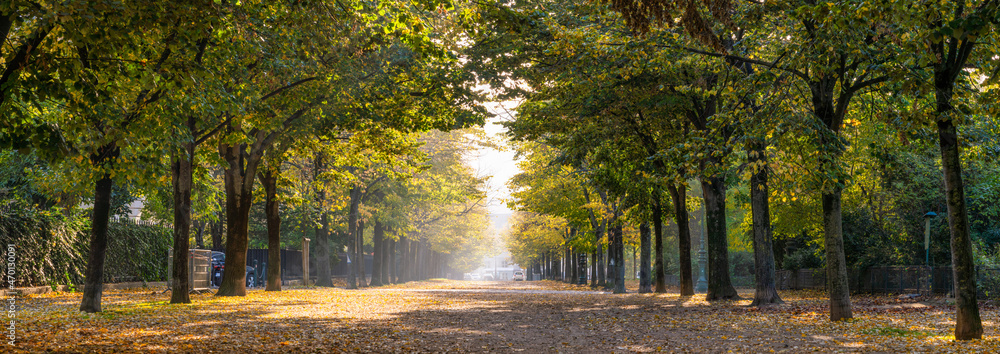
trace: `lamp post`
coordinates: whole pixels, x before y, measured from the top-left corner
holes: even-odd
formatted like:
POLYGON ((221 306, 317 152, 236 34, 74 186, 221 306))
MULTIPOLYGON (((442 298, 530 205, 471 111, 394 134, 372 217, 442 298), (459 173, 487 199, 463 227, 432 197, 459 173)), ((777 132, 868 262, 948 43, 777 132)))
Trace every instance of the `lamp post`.
POLYGON ((930 267, 929 258, 929 251, 930 229, 930 225, 931 219, 936 217, 938 215, 934 212, 929 212, 924 215, 925 223, 924 243, 925 253, 925 264, 930 267))
POLYGON ((924 215, 925 223, 924 243, 925 253, 925 264, 929 270, 929 291, 933 296, 933 271, 931 265, 929 261, 929 253, 930 231, 930 225, 931 219, 935 218, 938 215, 934 211, 928 212, 924 215))

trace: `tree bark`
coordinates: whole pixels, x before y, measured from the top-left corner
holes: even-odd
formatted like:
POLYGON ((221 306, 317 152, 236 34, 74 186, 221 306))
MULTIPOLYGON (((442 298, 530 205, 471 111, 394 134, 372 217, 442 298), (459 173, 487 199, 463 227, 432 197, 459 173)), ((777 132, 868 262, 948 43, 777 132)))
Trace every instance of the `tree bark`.
POLYGON ((226 195, 226 214, 227 224, 225 260, 222 282, 216 296, 246 296, 246 254, 248 247, 248 229, 250 206, 252 202, 252 188, 244 188, 243 184, 252 183, 252 176, 250 181, 245 181, 240 168, 232 167, 226 169, 225 177, 226 195))
POLYGON ((542 278, 547 280, 551 279, 550 268, 549 252, 547 251, 543 253, 542 257, 541 274, 542 278))
MULTIPOLYGON (((212 250, 221 251, 225 249, 225 246, 223 240, 224 226, 223 217, 225 212, 223 211, 219 212, 219 220, 215 221, 210 224, 210 229, 212 244, 212 250)), ((222 208, 224 209, 224 205, 222 208)))
POLYGON ((348 270, 348 289, 354 289, 358 288, 358 280, 356 277, 356 270, 359 261, 356 256, 356 238, 358 226, 358 212, 361 196, 361 186, 354 186, 350 192, 350 203, 348 221, 348 257, 353 259, 351 261, 351 266, 348 270))
POLYGON ((395 284, 399 283, 398 267, 396 259, 397 256, 396 251, 398 242, 395 240, 391 240, 389 246, 388 258, 389 263, 390 271, 389 279, 391 283, 395 284))
POLYGON ((426 246, 419 242, 414 241, 414 263, 415 279, 419 281, 426 280, 425 276, 424 267, 426 260, 425 250, 426 246))
POLYGON ((261 180, 265 193, 265 206, 268 240, 268 262, 266 272, 267 281, 265 291, 281 291, 281 267, 280 244, 280 228, 281 220, 279 212, 279 203, 277 199, 277 182, 279 174, 279 170, 275 169, 268 169, 263 174, 261 180))
POLYGON ((204 242, 203 234, 206 227, 206 223, 202 221, 194 221, 194 227, 196 228, 195 235, 196 244, 196 248, 201 249, 205 249, 204 242))
POLYGON ((590 286, 594 287, 598 286, 597 279, 597 256, 599 252, 598 245, 595 245, 595 250, 591 252, 590 259, 590 286))
POLYGON ((625 283, 624 285, 625 276, 624 247, 622 226, 620 220, 616 216, 616 221, 614 224, 614 242, 615 276, 614 293, 619 294, 626 293, 625 283))
POLYGON ((192 171, 193 147, 192 143, 185 143, 184 152, 175 152, 171 167, 172 174, 174 218, 173 223, 173 261, 171 279, 171 303, 190 303, 189 272, 189 239, 191 215, 191 193, 193 176, 192 171))
POLYGON ((843 247, 841 201, 841 192, 839 188, 829 193, 823 193, 822 198, 824 217, 825 240, 827 272, 830 300, 831 320, 836 321, 849 319, 853 317, 850 296, 847 279, 846 259, 843 247))
POLYGON ((596 261, 598 286, 603 287, 607 285, 607 278, 605 252, 605 245, 603 244, 605 236, 605 222, 601 221, 599 228, 595 234, 597 238, 596 245, 597 243, 597 261, 596 261))
POLYGON ((570 252, 570 260, 571 272, 570 283, 575 285, 579 283, 579 277, 581 274, 580 270, 579 253, 574 251, 570 252))
POLYGON ((652 214, 653 222, 654 244, 655 259, 654 264, 654 285, 656 293, 665 293, 666 291, 662 232, 663 228, 662 203, 662 195, 659 185, 654 190, 653 198, 654 202, 652 214))
POLYGON ((937 124, 942 163, 945 180, 948 219, 951 237, 952 260, 957 314, 955 332, 955 338, 959 340, 982 339, 983 328, 978 305, 974 258, 972 248, 961 167, 961 158, 957 130, 951 117, 953 110, 951 103, 953 80, 949 82, 946 78, 938 78, 948 73, 935 72, 938 120, 937 124))
POLYGON ((565 266, 567 275, 565 281, 570 284, 574 284, 575 274, 576 276, 576 270, 574 258, 574 253, 572 249, 569 249, 566 253, 566 262, 565 266))
POLYGON ((407 267, 406 265, 409 258, 409 248, 410 240, 403 236, 400 235, 398 245, 399 243, 399 264, 396 270, 396 283, 404 283, 410 281, 410 279, 406 271, 407 267))
POLYGON ((358 226, 357 233, 355 236, 355 255, 358 262, 355 268, 357 272, 358 282, 358 287, 366 287, 368 282, 366 271, 366 267, 364 253, 364 238, 365 222, 358 220, 358 226))
POLYGON ((409 252, 410 259, 408 261, 408 271, 410 275, 410 279, 414 281, 418 281, 423 280, 420 278, 419 265, 420 257, 419 242, 415 240, 411 240, 409 247, 410 247, 409 252))
POLYGON ((381 222, 375 220, 373 231, 373 263, 372 274, 369 286, 382 286, 382 258, 384 255, 383 249, 384 227, 381 222))
POLYGON ((614 233, 614 221, 613 219, 607 230, 607 236, 608 242, 606 258, 607 258, 606 275, 606 281, 605 288, 613 291, 615 289, 615 285, 617 278, 617 267, 619 264, 616 258, 616 237, 614 233))
MULTIPOLYGON (((113 181, 109 173, 104 173, 100 179, 95 182, 95 194, 91 222, 92 227, 91 232, 90 248, 85 276, 84 289, 80 310, 81 312, 95 313, 101 311, 101 301, 103 289, 103 275, 107 244, 107 235, 111 204, 111 192, 113 181)), ((91 158, 95 166, 101 166, 107 161, 117 157, 119 149, 112 145, 106 145, 101 148, 101 153, 91 158)))
POLYGON ((571 251, 569 246, 564 246, 563 259, 561 265, 562 272, 562 276, 561 280, 564 282, 570 282, 571 277, 571 251))
POLYGON ((706 300, 728 300, 740 298, 731 283, 728 258, 728 238, 726 224, 726 188, 724 180, 720 176, 702 179, 702 186, 705 205, 705 217, 707 238, 706 242, 708 257, 707 276, 708 286, 706 300))
POLYGON ((639 284, 639 293, 647 293, 652 292, 652 287, 650 273, 651 273, 650 260, 651 247, 650 243, 651 233, 650 226, 648 221, 643 221, 640 225, 640 251, 639 284))
MULTIPOLYGON (((274 135, 267 135, 261 130, 257 135, 249 153, 247 144, 230 144, 222 141, 219 146, 219 154, 227 163, 224 171, 225 183, 227 225, 226 256, 222 282, 216 296, 246 296, 246 260, 248 245, 248 232, 250 208, 253 200, 252 196, 255 177, 265 149, 273 142, 274 135)), ((228 131, 232 132, 234 128, 230 127, 228 131)))
MULTIPOLYGON (((315 259, 317 274, 317 280, 315 285, 321 287, 332 287, 331 250, 332 252, 329 223, 329 216, 326 210, 326 189, 317 183, 314 192, 317 206, 319 223, 315 230, 315 247, 312 251, 315 255, 315 259)), ((317 181, 322 172, 326 169, 325 160, 325 156, 321 151, 315 155, 313 166, 313 180, 317 181)), ((309 275, 305 274, 303 279, 308 279, 309 275)))
POLYGON ((748 144, 749 160, 753 172, 750 183, 751 191, 751 208, 753 224, 753 240, 755 267, 755 295, 751 306, 762 306, 773 304, 783 303, 776 290, 775 283, 775 263, 773 251, 773 239, 771 227, 769 208, 768 169, 766 151, 766 145, 761 139, 748 144))
MULTIPOLYGON (((380 281, 382 285, 388 285, 393 283, 392 278, 392 271, 391 260, 392 256, 391 249, 392 238, 385 236, 382 241, 381 274, 380 281)), ((387 235, 392 230, 388 227, 386 227, 386 231, 387 235)))
POLYGON ((686 204, 686 186, 682 185, 672 185, 668 187, 674 207, 674 211, 675 221, 678 226, 679 264, 679 270, 680 292, 681 296, 689 296, 694 295, 694 289, 691 258, 691 238, 688 219, 688 212, 686 204))

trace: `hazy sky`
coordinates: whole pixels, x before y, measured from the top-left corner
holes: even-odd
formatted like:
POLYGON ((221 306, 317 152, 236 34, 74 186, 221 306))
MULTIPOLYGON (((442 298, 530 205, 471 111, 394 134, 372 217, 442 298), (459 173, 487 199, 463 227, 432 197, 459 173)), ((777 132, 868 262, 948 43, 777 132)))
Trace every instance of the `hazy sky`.
POLYGON ((486 104, 487 108, 497 116, 487 122, 484 128, 486 133, 496 142, 503 145, 503 151, 490 148, 479 149, 478 155, 473 157, 471 163, 480 176, 490 176, 487 184, 489 200, 488 208, 491 214, 503 214, 512 212, 506 206, 505 200, 510 198, 510 191, 507 186, 507 181, 520 171, 517 167, 514 158, 515 153, 506 145, 506 141, 502 134, 507 130, 498 122, 513 119, 513 108, 517 105, 513 102, 504 102, 503 104, 497 103, 486 104))

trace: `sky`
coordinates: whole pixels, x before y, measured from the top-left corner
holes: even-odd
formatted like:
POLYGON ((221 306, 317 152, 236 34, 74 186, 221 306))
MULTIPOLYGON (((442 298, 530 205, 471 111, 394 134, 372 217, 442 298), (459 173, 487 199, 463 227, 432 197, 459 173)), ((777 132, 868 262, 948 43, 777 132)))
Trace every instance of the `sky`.
POLYGON ((487 184, 487 193, 489 201, 488 208, 491 215, 511 214, 511 210, 506 207, 505 200, 510 198, 510 191, 507 185, 508 180, 521 171, 516 164, 514 151, 506 145, 506 139, 503 135, 506 130, 499 122, 513 119, 513 110, 517 103, 508 101, 501 103, 495 102, 484 105, 496 116, 487 121, 484 127, 485 132, 492 140, 501 145, 502 150, 487 148, 480 148, 478 152, 471 160, 472 166, 480 176, 489 176, 487 184))

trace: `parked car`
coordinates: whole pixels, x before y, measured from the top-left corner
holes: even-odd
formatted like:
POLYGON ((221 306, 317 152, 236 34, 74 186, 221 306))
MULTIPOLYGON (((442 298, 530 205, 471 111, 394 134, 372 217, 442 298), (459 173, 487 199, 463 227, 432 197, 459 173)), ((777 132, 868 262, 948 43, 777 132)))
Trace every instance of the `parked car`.
MULTIPOLYGON (((212 251, 212 275, 211 280, 214 287, 220 286, 222 281, 222 276, 224 272, 225 260, 225 256, 224 252, 212 251)), ((256 269, 252 266, 246 266, 246 287, 249 288, 257 287, 258 283, 256 275, 256 269)))
POLYGON ((513 274, 513 280, 516 281, 525 281, 525 275, 523 271, 515 271, 513 274))

